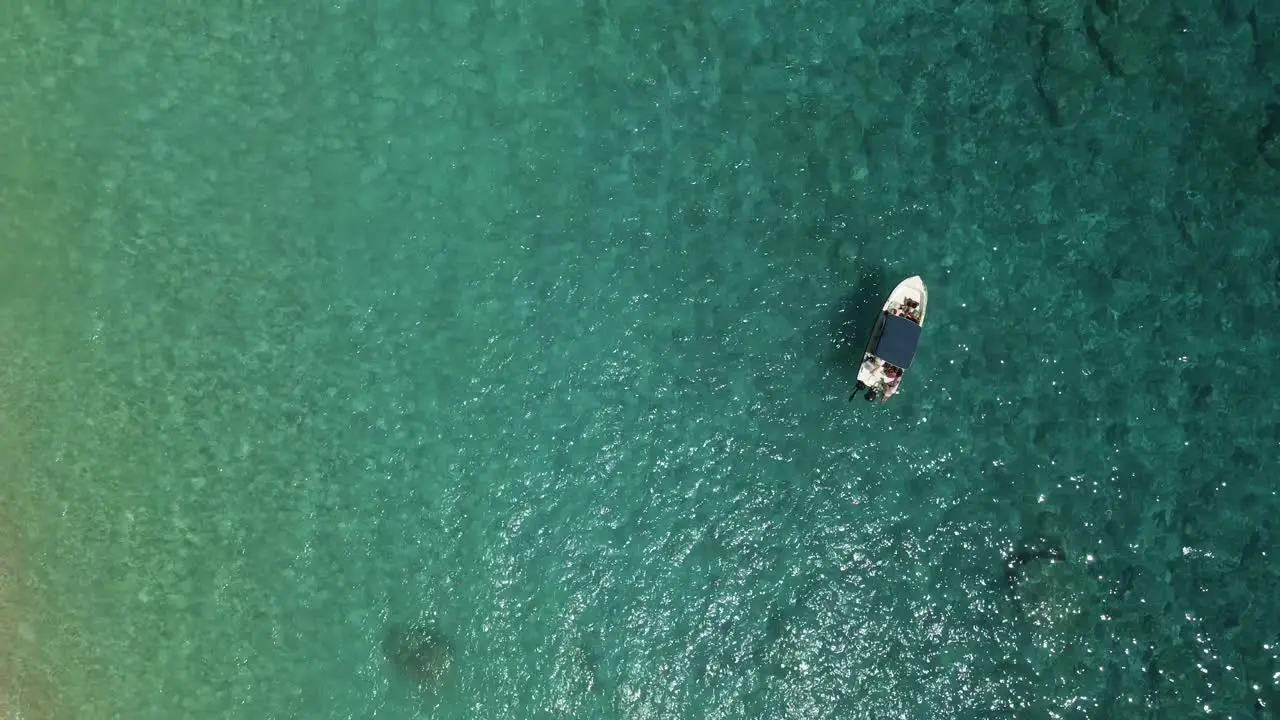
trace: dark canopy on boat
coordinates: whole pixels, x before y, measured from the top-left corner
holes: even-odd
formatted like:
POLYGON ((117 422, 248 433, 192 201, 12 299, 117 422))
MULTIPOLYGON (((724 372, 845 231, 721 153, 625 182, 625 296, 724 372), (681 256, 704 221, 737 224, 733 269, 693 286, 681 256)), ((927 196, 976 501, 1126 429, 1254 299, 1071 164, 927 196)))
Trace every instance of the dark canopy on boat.
POLYGON ((921 326, 912 321, 902 317, 885 313, 879 334, 874 343, 871 352, 889 364, 905 369, 909 368, 914 357, 922 330, 921 326))

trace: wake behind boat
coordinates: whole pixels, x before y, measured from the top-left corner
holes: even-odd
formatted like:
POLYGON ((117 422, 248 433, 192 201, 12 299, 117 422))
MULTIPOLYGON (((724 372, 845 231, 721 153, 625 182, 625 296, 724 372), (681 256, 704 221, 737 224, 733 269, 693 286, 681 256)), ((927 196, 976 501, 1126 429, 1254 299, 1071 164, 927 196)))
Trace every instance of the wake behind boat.
POLYGON ((872 401, 878 396, 885 401, 896 392, 905 371, 910 368, 918 346, 927 307, 927 289, 920 276, 913 276, 903 281, 893 290, 885 304, 872 332, 859 370, 857 387, 850 400, 860 392, 866 390, 865 400, 872 401))

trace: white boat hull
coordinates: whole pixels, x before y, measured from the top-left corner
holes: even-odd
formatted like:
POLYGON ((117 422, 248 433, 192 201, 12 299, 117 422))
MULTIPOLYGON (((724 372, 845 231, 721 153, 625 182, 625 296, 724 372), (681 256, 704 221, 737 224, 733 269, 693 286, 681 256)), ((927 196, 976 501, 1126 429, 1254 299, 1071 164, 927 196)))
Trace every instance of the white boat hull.
POLYGON ((927 310, 927 288, 920 276, 912 276, 898 284, 890 294, 883 306, 859 369, 858 379, 861 385, 875 389, 890 380, 884 373, 886 363, 872 351, 885 319, 885 315, 905 310, 908 301, 912 301, 918 305, 915 309, 918 314, 918 325, 923 326, 927 310))

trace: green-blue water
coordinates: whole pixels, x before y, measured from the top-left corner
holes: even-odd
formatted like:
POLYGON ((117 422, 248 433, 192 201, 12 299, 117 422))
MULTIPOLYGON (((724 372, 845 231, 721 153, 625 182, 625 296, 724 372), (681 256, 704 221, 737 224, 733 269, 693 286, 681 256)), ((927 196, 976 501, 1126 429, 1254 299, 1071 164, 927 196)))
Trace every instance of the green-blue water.
POLYGON ((1280 11, 1265 2, 701 2, 676 6, 615 0, 405 3, 391 0, 196 3, 58 1, 0 8, 0 718, 170 720, 174 718, 1102 718, 1265 717, 1280 705, 1277 338, 1274 320, 1280 276, 1280 11), (889 288, 916 273, 930 285, 929 319, 917 363, 890 404, 846 403, 868 326, 889 288), (384 651, 388 629, 424 617, 446 640, 423 654, 445 675, 421 691, 384 651))

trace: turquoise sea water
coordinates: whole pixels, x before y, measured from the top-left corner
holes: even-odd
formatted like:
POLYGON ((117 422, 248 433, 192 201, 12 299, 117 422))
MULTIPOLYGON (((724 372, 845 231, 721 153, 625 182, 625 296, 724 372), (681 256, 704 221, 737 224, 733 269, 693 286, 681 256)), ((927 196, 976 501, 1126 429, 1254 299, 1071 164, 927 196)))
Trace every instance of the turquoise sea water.
POLYGON ((9 4, 0 14, 0 718, 1102 718, 1269 717, 1280 704, 1279 517, 1280 424, 1274 316, 1280 279, 1280 14, 1265 2, 704 2, 681 8, 618 0, 449 2, 62 2, 9 4), (892 284, 916 273, 930 285, 929 319, 918 361, 891 404, 847 403, 866 330, 892 284), (443 676, 420 691, 383 651, 388 631, 419 618, 447 639, 423 655, 443 676))

